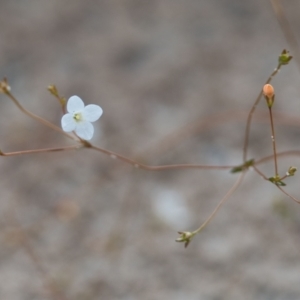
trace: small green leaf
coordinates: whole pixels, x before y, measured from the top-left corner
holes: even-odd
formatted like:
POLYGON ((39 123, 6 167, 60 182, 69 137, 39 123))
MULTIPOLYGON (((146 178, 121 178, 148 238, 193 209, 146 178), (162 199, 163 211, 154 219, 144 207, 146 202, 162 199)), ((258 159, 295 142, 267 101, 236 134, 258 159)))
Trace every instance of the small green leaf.
POLYGON ((254 163, 254 159, 251 159, 247 161, 243 164, 236 167, 232 168, 230 172, 232 173, 236 173, 244 171, 244 170, 249 168, 249 167, 253 166, 254 163))
POLYGON ((274 184, 278 186, 286 186, 286 185, 282 180, 281 182, 280 178, 272 177, 271 176, 268 180, 274 184))
POLYGON ((232 173, 236 173, 244 171, 243 170, 243 166, 236 166, 238 167, 235 167, 229 171, 232 173))
POLYGON ((277 181, 275 184, 279 186, 286 186, 286 184, 282 181, 277 181))

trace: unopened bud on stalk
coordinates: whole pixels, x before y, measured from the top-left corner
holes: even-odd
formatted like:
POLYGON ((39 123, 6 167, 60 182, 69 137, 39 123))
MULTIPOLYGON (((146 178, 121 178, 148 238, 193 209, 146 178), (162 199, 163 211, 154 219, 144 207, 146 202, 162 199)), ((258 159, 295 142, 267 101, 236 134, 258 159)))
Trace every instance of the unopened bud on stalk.
POLYGON ((294 176, 297 170, 297 168, 293 166, 291 166, 286 173, 287 176, 294 176))
POLYGON ((281 65, 287 65, 289 62, 293 57, 289 55, 289 51, 288 51, 285 49, 284 49, 279 57, 279 59, 278 60, 281 65))
POLYGON ((56 97, 59 97, 57 89, 55 85, 49 85, 47 88, 50 93, 56 97))
POLYGON ((8 83, 7 79, 5 78, 1 81, 0 82, 0 93, 8 94, 10 92, 11 88, 8 83))
POLYGON ((270 84, 265 84, 263 88, 263 95, 264 95, 267 102, 268 107, 271 108, 274 102, 275 95, 274 93, 274 89, 272 85, 270 84))
POLYGON ((176 242, 184 242, 185 244, 184 243, 185 248, 186 248, 195 234, 195 233, 184 231, 186 232, 178 232, 180 235, 180 237, 176 239, 176 242))

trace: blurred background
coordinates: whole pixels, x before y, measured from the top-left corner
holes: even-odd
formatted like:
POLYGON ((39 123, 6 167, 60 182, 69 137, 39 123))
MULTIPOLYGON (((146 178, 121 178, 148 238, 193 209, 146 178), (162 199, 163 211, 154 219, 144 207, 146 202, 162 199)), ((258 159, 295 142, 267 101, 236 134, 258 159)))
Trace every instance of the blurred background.
MULTIPOLYGON (((255 173, 249 171, 243 183, 205 230, 193 240, 187 249, 176 241, 178 231, 196 229, 209 215, 238 177, 226 171, 181 170, 151 172, 137 169, 92 150, 73 151, 0 158, 0 204, 0 299, 12 300, 57 299, 81 300, 104 299, 150 299, 215 299, 276 299, 295 300, 300 298, 300 207, 255 173)), ((228 165, 241 164, 246 115, 266 80, 277 64, 278 56, 284 48, 290 49, 269 1, 211 0, 127 0, 79 1, 12 0, 0 2, 0 76, 8 78, 13 94, 27 109, 60 126, 61 109, 57 101, 47 90, 48 84, 56 84, 61 95, 68 97, 78 95, 88 104, 99 104, 105 113, 95 125, 93 144, 152 165, 182 163, 228 165)), ((3 93, 0 97, 0 131, 2 152, 70 145, 72 141, 24 116, 3 93)), ((299 122, 294 121, 299 115, 299 74, 296 62, 292 60, 273 81, 276 92, 275 110, 291 118, 275 117, 278 151, 299 149, 299 122)), ((251 133, 249 157, 259 158, 272 153, 270 130, 265 103, 261 101, 251 133)), ((299 41, 299 0, 284 1, 284 11, 299 41)), ((282 175, 290 165, 299 165, 299 157, 280 159, 279 166, 282 175)), ((287 180, 287 190, 299 198, 299 176, 287 180)), ((271 177, 274 167, 271 161, 260 168, 271 177)))

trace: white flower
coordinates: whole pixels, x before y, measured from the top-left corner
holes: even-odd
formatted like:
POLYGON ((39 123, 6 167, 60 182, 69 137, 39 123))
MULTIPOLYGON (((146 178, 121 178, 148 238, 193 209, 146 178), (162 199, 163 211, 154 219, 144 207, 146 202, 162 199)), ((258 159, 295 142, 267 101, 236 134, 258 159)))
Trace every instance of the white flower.
POLYGON ((94 132, 94 128, 91 122, 98 120, 101 116, 103 112, 102 108, 100 106, 92 104, 90 105, 84 106, 84 102, 77 96, 73 96, 68 99, 67 105, 67 109, 68 113, 63 116, 61 122, 62 128, 65 132, 69 132, 74 131, 81 138, 85 140, 90 140, 93 136, 94 132))

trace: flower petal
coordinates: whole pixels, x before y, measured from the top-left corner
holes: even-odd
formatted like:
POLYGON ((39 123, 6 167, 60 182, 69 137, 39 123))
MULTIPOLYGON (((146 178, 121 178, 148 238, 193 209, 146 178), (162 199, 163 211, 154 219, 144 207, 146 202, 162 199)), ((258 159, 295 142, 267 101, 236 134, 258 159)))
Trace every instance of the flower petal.
POLYGON ((82 113, 84 120, 91 122, 93 122, 99 119, 103 113, 103 111, 101 107, 97 105, 91 104, 89 105, 88 105, 83 109, 82 113))
POLYGON ((81 99, 81 98, 77 96, 74 96, 70 97, 67 103, 67 110, 69 113, 73 113, 82 111, 84 108, 84 103, 81 99))
POLYGON ((62 129, 66 132, 70 132, 74 130, 76 126, 76 121, 74 119, 72 114, 66 113, 68 114, 66 114, 62 117, 61 122, 62 129))
POLYGON ((82 121, 82 122, 77 123, 77 125, 75 129, 76 134, 81 138, 85 140, 90 140, 93 136, 94 132, 94 128, 92 124, 91 123, 86 121, 82 121))

